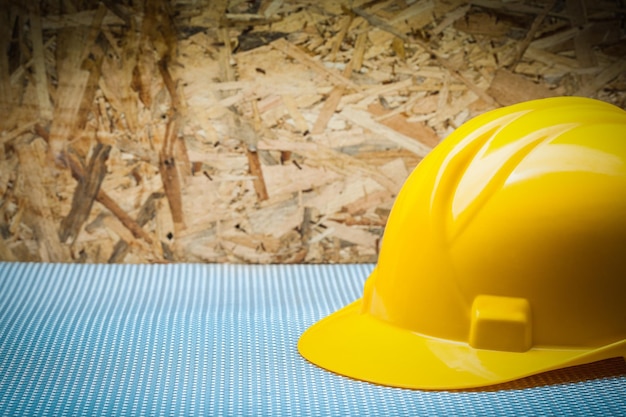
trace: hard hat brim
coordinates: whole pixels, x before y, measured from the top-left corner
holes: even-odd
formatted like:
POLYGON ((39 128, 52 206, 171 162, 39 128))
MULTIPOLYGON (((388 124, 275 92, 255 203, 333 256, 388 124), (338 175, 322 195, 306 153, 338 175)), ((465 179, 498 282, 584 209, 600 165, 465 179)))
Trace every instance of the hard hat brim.
POLYGON ((361 299, 318 321, 303 333, 298 343, 298 350, 303 357, 324 369, 352 378, 388 386, 417 389, 463 389, 497 384, 554 369, 622 355, 626 352, 626 343, 622 341, 602 348, 584 349, 556 349, 534 348, 523 353, 475 349, 468 344, 432 338, 396 327, 361 311, 361 299))

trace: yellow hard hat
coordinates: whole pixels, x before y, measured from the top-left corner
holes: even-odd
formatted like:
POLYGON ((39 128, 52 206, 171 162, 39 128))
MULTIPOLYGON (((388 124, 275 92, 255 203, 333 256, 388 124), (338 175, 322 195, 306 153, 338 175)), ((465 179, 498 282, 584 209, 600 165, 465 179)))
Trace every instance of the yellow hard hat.
POLYGON ((377 265, 367 280, 362 298, 314 324, 299 338, 298 349, 305 358, 323 368, 349 377, 389 386, 424 389, 455 389, 483 386, 508 381, 544 371, 626 355, 626 110, 589 98, 561 97, 526 102, 488 112, 465 123, 437 146, 412 172, 396 199, 386 227, 377 265))

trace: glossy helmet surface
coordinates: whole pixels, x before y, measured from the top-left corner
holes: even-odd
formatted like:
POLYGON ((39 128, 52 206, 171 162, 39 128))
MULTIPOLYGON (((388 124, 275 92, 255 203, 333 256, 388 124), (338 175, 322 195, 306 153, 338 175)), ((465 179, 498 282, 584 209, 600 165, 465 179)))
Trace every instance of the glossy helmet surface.
POLYGON ((446 389, 476 387, 508 381, 552 369, 626 355, 626 111, 595 99, 563 97, 527 102, 488 112, 465 123, 437 146, 412 172, 396 199, 386 227, 377 266, 367 280, 362 298, 314 324, 302 335, 297 348, 306 359, 326 369, 349 377, 390 386, 426 389, 446 389))

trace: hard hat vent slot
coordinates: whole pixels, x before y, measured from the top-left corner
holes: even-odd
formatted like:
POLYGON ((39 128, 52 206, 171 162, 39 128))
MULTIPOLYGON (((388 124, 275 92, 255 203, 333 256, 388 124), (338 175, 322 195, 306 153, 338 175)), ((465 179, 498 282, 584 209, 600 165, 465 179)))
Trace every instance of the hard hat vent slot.
POLYGON ((471 322, 469 343, 473 348, 503 351, 522 352, 526 351, 532 347, 532 334, 531 311, 528 301, 522 298, 487 295, 479 295, 474 300, 471 312, 471 322))

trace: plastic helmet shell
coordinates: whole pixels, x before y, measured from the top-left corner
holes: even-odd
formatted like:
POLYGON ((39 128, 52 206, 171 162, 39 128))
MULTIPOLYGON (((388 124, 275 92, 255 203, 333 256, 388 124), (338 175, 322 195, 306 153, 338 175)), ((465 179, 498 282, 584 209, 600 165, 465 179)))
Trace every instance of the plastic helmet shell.
POLYGON ((476 387, 504 382, 552 369, 626 355, 626 135, 626 111, 598 100, 574 97, 561 97, 527 102, 491 111, 468 121, 439 144, 412 172, 396 199, 386 227, 377 265, 367 281, 362 298, 313 325, 302 336, 297 347, 304 357, 323 368, 347 376, 384 385, 426 389, 446 389, 476 387))

